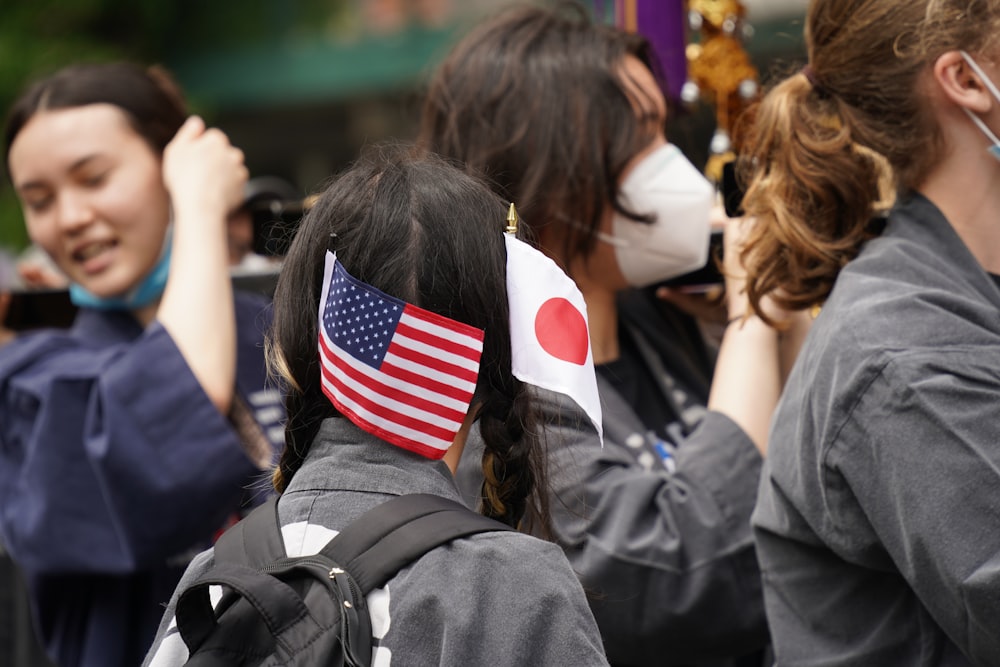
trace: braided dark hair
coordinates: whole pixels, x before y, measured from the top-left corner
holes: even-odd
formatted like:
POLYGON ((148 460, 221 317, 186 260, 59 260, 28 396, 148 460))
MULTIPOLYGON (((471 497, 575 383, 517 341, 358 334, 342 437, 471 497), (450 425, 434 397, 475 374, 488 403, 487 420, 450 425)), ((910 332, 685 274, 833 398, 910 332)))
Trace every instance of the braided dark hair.
POLYGON ((285 259, 274 297, 274 326, 269 342, 270 363, 288 383, 286 445, 274 477, 275 487, 282 491, 305 459, 322 420, 339 414, 321 390, 317 345, 317 317, 325 254, 331 239, 346 270, 358 279, 414 305, 486 331, 474 404, 480 404, 479 420, 486 447, 487 488, 483 513, 517 527, 524 517, 546 524, 544 477, 532 404, 525 385, 513 378, 506 284, 506 252, 502 234, 508 206, 483 183, 436 156, 399 146, 368 150, 356 164, 331 182, 305 217, 285 259))
POLYGON ((481 513, 513 526, 521 525, 527 531, 544 537, 549 535, 548 493, 534 493, 546 487, 544 439, 539 436, 536 412, 529 388, 509 373, 496 370, 510 368, 510 349, 508 345, 497 369, 491 369, 492 376, 488 381, 492 389, 483 403, 479 418, 480 432, 485 445, 482 463, 483 475, 481 513))

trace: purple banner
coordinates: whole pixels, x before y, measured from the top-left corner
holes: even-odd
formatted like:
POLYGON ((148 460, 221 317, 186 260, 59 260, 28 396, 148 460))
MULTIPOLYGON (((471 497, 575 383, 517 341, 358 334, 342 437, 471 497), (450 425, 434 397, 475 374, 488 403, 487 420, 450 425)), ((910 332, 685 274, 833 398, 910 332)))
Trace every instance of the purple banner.
POLYGON ((617 27, 630 32, 638 32, 648 39, 660 64, 666 83, 664 93, 675 100, 680 98, 681 89, 687 78, 686 39, 686 0, 593 0, 595 17, 602 22, 613 21, 617 27))
POLYGON ((635 13, 637 24, 637 31, 650 41, 659 59, 666 82, 666 94, 675 100, 679 99, 681 89, 687 78, 686 41, 686 13, 684 0, 631 0, 636 4, 635 13))

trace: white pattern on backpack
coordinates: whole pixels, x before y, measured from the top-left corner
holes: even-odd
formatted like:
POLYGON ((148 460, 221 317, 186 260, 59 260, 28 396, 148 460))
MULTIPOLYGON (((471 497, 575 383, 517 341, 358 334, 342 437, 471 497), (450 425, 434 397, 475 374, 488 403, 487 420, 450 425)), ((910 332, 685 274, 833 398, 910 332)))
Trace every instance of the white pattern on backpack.
MULTIPOLYGON (((282 534, 288 556, 300 556, 317 554, 339 532, 320 525, 303 522, 297 522, 282 526, 282 534)), ((374 589, 366 597, 369 609, 373 638, 377 641, 384 638, 390 627, 389 605, 390 595, 388 587, 374 589)), ((372 667, 391 667, 391 651, 386 647, 377 645, 373 647, 372 667)))

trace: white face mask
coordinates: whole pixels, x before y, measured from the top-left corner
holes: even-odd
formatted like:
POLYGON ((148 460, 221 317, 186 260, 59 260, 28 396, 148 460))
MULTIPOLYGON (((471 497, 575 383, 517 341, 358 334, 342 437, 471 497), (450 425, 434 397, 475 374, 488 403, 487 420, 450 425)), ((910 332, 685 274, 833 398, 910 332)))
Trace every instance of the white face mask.
POLYGON ((715 194, 713 187, 676 146, 667 143, 642 159, 625 178, 618 192, 622 203, 629 211, 654 217, 652 224, 634 221, 616 212, 613 218, 613 235, 598 232, 597 238, 614 246, 619 269, 630 285, 641 288, 703 267, 707 261, 711 228, 709 217, 715 194))
MULTIPOLYGON (((963 107, 963 110, 992 143, 988 149, 992 156, 1000 161, 1000 140, 988 127, 984 121, 967 108, 963 107)), ((966 62, 982 81, 996 101, 1000 103, 1000 92, 985 72, 972 58, 967 52, 961 50, 961 55, 966 62)))

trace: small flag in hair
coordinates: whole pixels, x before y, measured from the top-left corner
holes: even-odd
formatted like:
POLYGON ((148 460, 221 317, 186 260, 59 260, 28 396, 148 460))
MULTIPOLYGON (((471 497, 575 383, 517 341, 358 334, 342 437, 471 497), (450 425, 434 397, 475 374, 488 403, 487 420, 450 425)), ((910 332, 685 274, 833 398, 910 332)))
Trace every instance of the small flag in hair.
POLYGON ((602 414, 590 342, 585 301, 575 283, 549 257, 509 234, 505 234, 507 257, 507 287, 511 326, 512 373, 524 382, 569 396, 586 413, 603 444, 602 414))
POLYGON ((362 429, 398 446, 432 459, 440 459, 450 446, 468 411, 476 386, 484 335, 483 331, 406 303, 352 277, 332 252, 327 251, 322 295, 319 306, 319 349, 323 392, 340 412, 362 429))

